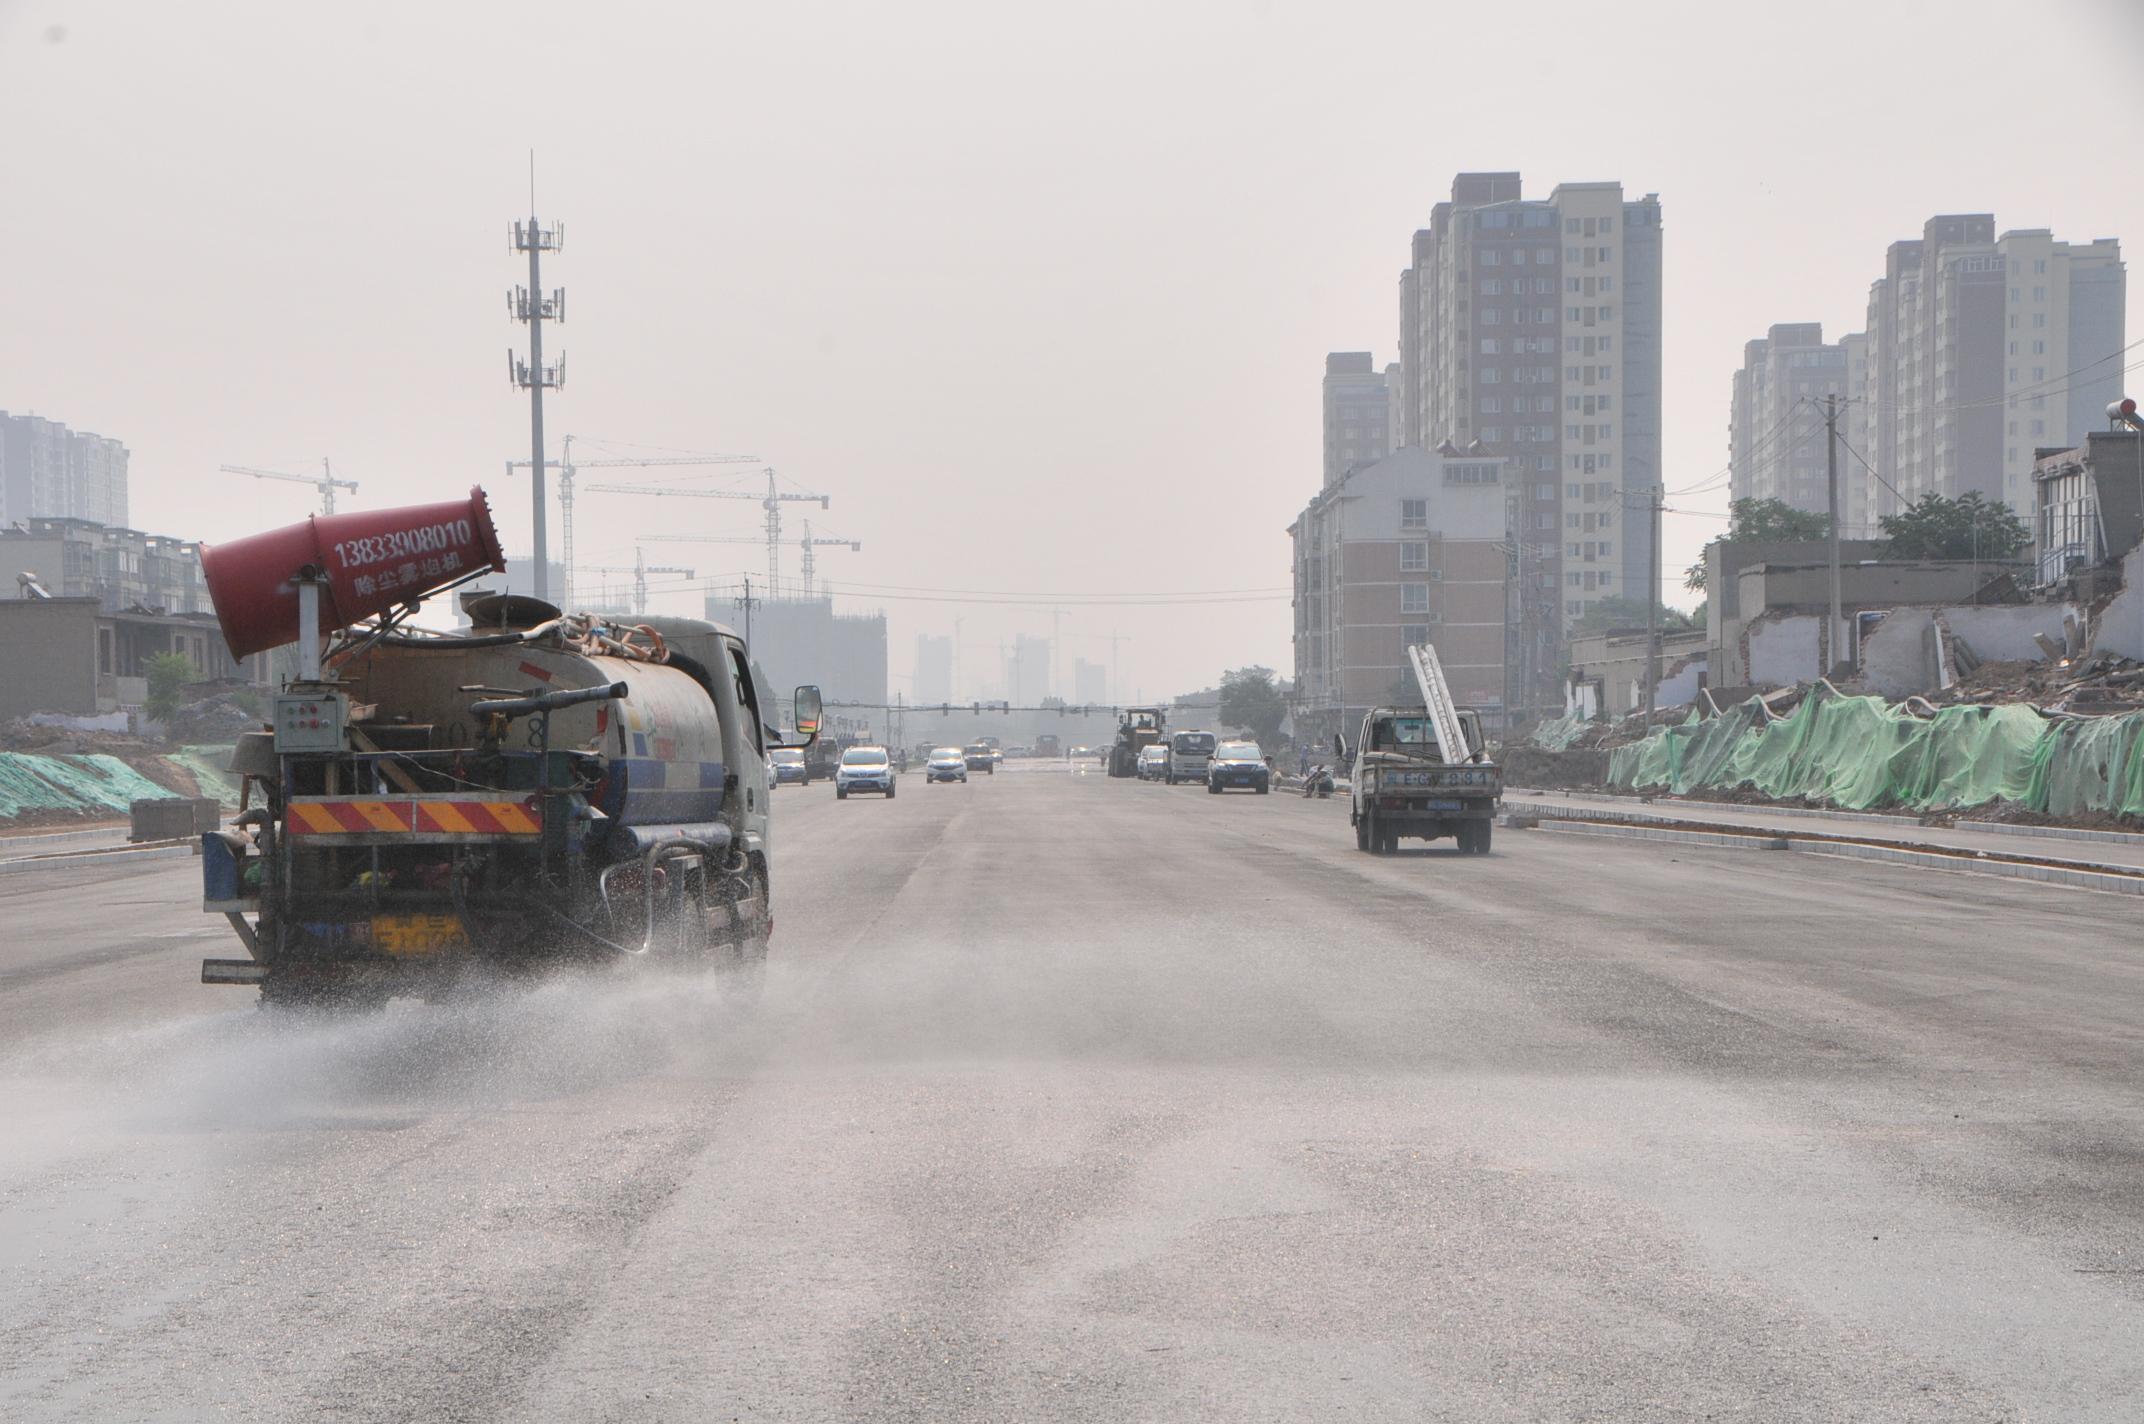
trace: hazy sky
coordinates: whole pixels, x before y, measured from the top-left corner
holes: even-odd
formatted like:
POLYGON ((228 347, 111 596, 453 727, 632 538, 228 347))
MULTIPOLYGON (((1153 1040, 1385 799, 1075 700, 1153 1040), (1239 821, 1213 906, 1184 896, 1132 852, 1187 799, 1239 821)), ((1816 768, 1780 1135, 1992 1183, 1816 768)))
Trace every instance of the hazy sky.
MULTIPOLYGON (((1666 481, 1691 484, 1725 465, 1729 382, 1743 342, 1782 320, 1856 330, 1885 246, 1939 211, 1993 211, 2000 226, 2144 241, 2144 6, 2119 0, 1766 5, 982 4, 151 3, 0 2, 0 403, 126 440, 138 526, 213 540, 304 517, 310 491, 217 474, 221 462, 304 470, 329 455, 373 506, 488 488, 510 548, 527 546, 528 492, 501 464, 528 455, 527 402, 505 384, 505 351, 526 341, 501 297, 525 272, 505 248, 537 150, 540 214, 566 222, 568 245, 545 279, 568 287, 568 389, 549 406, 550 432, 759 456, 834 502, 819 523, 866 548, 822 553, 822 576, 886 586, 843 605, 888 611, 895 689, 906 688, 915 634, 964 624, 963 669, 981 671, 1015 632, 1048 633, 1049 607, 931 601, 940 589, 1064 595, 1065 655, 1103 660, 1121 632, 1124 694, 1187 690, 1245 662, 1290 666, 1286 596, 1216 605, 1082 606, 1080 595, 1286 589, 1288 523, 1320 481, 1319 381, 1328 349, 1395 350, 1395 274, 1458 169, 1521 169, 1532 197, 1561 181, 1616 179, 1665 206, 1666 481)), ((590 495, 581 505, 581 562, 630 563, 637 533, 757 533, 753 503, 590 495)), ((649 562, 689 564, 705 579, 764 569, 759 547, 653 545, 649 562)), ((1674 575, 1721 520, 1670 517, 1665 565, 1674 575)), ((698 613, 698 591, 662 597, 661 611, 698 613)))

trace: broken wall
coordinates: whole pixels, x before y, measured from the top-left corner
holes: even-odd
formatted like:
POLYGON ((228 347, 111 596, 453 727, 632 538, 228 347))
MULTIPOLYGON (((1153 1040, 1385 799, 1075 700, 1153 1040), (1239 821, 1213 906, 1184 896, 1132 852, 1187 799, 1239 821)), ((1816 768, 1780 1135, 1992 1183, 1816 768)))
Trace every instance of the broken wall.
POLYGON ((2041 661, 2047 656, 2034 640, 2035 633, 2062 643, 2065 616, 2077 617, 2077 608, 2067 604, 1907 607, 1891 611, 1861 641, 1860 680, 1873 691, 1892 699, 1932 691, 1940 687, 1932 629, 1939 616, 1953 637, 1962 638, 1982 661, 2041 661))
POLYGON ((1819 639, 1825 616, 1809 614, 1765 614, 1744 627, 1741 641, 1743 653, 1740 682, 1758 686, 1791 685, 1814 678, 1818 674, 1819 639))
POLYGON ((2122 561, 2123 588, 2100 611, 2094 627, 2093 651, 2113 653, 2133 659, 2144 660, 2144 545, 2128 552, 2122 561))

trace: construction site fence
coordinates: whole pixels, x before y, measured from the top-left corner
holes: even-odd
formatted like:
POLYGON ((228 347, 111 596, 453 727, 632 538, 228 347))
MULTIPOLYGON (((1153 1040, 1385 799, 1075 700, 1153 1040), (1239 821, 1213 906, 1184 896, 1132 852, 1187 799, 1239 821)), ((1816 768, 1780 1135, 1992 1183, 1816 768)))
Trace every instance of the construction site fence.
POLYGON ((1748 788, 1774 799, 1805 799, 1846 809, 1947 810, 2005 802, 2054 817, 2101 815, 2144 818, 2144 712, 2102 717, 2050 716, 2028 705, 1950 706, 1924 716, 1876 697, 1840 695, 1823 683, 1786 716, 1774 716, 1755 698, 1707 718, 1692 710, 1689 720, 1612 751, 1607 779, 1618 789, 1663 789, 1677 793, 1748 788))

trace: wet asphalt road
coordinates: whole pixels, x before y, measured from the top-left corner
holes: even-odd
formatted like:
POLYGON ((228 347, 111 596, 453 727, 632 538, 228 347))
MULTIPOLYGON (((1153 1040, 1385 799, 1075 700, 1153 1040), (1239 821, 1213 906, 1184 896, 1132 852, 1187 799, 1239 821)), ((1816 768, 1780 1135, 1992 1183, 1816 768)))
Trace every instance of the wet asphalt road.
POLYGON ((1023 765, 995 778, 837 804, 824 785, 778 793, 777 942, 763 1003, 748 1013, 692 979, 594 976, 339 1024, 275 1024, 242 991, 196 984, 199 957, 234 953, 184 861, 0 877, 0 1418, 715 1420, 2133 1420, 2144 1414, 2144 960, 2131 899, 1831 859, 1500 832, 1494 856, 1359 856, 1335 804, 1206 794, 1023 765))

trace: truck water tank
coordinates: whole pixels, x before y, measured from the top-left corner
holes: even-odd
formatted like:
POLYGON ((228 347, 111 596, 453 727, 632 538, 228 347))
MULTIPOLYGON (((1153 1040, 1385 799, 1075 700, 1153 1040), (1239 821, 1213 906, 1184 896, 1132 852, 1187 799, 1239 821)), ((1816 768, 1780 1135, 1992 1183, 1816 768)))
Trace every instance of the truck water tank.
POLYGON ((416 598, 482 569, 504 570, 506 563, 481 487, 473 487, 467 500, 315 516, 302 523, 202 549, 203 576, 231 654, 240 658, 297 640, 299 633, 298 573, 308 565, 319 569, 326 579, 321 611, 322 631, 342 628, 416 598))

